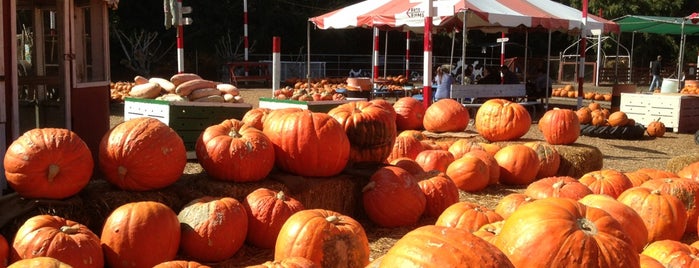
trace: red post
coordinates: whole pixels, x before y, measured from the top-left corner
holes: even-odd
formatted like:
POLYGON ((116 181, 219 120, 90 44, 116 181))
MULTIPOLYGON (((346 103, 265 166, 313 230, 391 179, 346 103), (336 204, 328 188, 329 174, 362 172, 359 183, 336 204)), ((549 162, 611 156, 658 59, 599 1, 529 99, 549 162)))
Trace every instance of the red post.
POLYGON ((406 60, 405 58, 406 66, 405 75, 407 79, 410 79, 410 70, 409 72, 410 66, 410 31, 406 31, 406 60))
POLYGON ((372 73, 372 77, 374 80, 378 79, 379 75, 379 59, 379 31, 377 27, 374 27, 373 32, 373 60, 372 73))
POLYGON ((177 28, 177 34, 176 36, 177 42, 178 68, 178 73, 183 73, 184 71, 184 52, 183 21, 181 14, 182 6, 182 0, 177 0, 177 7, 179 11, 179 12, 176 13, 181 17, 176 20, 178 21, 177 28))
MULTIPOLYGON (((432 67, 432 37, 431 33, 432 29, 432 19, 431 12, 427 12, 431 15, 426 15, 425 19, 424 34, 424 65, 423 72, 424 70, 423 85, 423 104, 425 108, 429 107, 432 101, 431 73, 432 67)), ((427 6, 431 7, 432 0, 428 2, 431 3, 427 6)))

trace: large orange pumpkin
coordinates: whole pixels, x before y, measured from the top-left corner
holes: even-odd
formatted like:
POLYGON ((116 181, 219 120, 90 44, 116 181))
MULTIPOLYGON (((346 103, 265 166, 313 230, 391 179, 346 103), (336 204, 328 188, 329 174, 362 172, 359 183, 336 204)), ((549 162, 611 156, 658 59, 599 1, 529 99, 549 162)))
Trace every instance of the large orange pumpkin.
POLYGON ((526 187, 524 194, 535 199, 542 199, 551 197, 568 198, 575 200, 577 200, 585 196, 593 193, 588 186, 583 184, 574 178, 567 176, 555 176, 541 179, 533 182, 526 187))
POLYGON ((425 150, 421 141, 411 136, 399 136, 395 139, 392 151, 387 158, 387 162, 391 162, 396 159, 406 157, 414 160, 421 151, 425 150))
POLYGON ((448 166, 455 160, 453 155, 449 152, 445 150, 436 150, 424 150, 415 157, 415 161, 422 167, 422 169, 428 172, 434 170, 442 172, 446 172, 448 166))
POLYGON ((525 185, 534 181, 538 172, 540 164, 538 155, 532 148, 521 144, 512 144, 504 147, 497 152, 494 157, 500 167, 500 183, 511 185, 525 185))
POLYGON ((642 254, 650 257, 656 260, 665 267, 695 267, 699 266, 699 261, 697 256, 699 256, 699 249, 693 247, 680 241, 670 240, 660 240, 648 244, 646 248, 642 252, 642 254))
POLYGON ((507 219, 519 206, 529 203, 535 200, 531 197, 523 193, 514 192, 506 195, 501 198, 498 202, 494 210, 497 213, 503 217, 503 219, 507 219))
POLYGON ((443 173, 440 173, 418 182, 418 184, 426 198, 426 207, 423 215, 427 217, 438 217, 446 208, 459 201, 459 190, 453 181, 443 173))
POLYGON ((152 267, 160 263, 174 259, 178 251, 181 234, 180 223, 174 211, 162 203, 151 201, 139 201, 125 204, 112 211, 105 221, 101 235, 102 246, 107 266, 113 267, 152 267))
POLYGON ((235 119, 229 119, 205 129, 196 141, 195 150, 198 161, 207 174, 213 178, 226 181, 243 182, 259 181, 265 178, 273 168, 275 159, 273 145, 269 138, 260 130, 235 119))
POLYGON ((460 103, 453 99, 446 98, 448 99, 442 99, 430 105, 426 110, 423 120, 423 125, 425 130, 438 133, 445 132, 460 132, 465 130, 469 123, 470 119, 469 111, 460 103))
POLYGON ((393 107, 396 113, 396 126, 399 131, 406 130, 418 130, 423 129, 423 120, 426 108, 424 106, 421 102, 411 97, 402 97, 396 101, 393 105, 393 107))
POLYGON ((624 191, 634 186, 632 183, 624 173, 613 169, 601 169, 603 170, 591 171, 581 176, 578 180, 583 184, 589 187, 592 192, 596 194, 605 194, 610 196, 616 198, 624 191))
POLYGON ((386 166, 378 169, 373 173, 368 184, 362 190, 362 200, 364 209, 369 219, 379 226, 386 227, 396 227, 414 224, 419 220, 425 209, 426 205, 426 197, 419 186, 416 178, 407 171, 395 166, 386 166))
POLYGON ((8 185, 21 196, 28 198, 62 199, 76 194, 86 186, 93 172, 94 164, 90 150, 82 139, 76 134, 68 129, 50 128, 36 128, 26 132, 10 144, 5 153, 3 162, 5 171, 5 175, 8 185))
POLYGON ((688 233, 696 233, 699 216, 699 182, 691 179, 683 178, 666 178, 664 179, 655 179, 644 182, 641 186, 652 189, 657 189, 676 197, 683 203, 687 213, 687 224, 685 232, 688 233))
POLYGON ((455 159, 457 159, 464 155, 464 154, 473 150, 485 150, 479 142, 472 140, 464 138, 454 141, 447 150, 453 155, 455 159))
POLYGON ((248 227, 248 220, 246 211, 243 205, 235 199, 230 197, 220 197, 203 196, 192 201, 184 206, 177 216, 181 226, 180 252, 196 260, 204 262, 218 262, 232 257, 242 246, 247 235, 248 227))
POLYGON ((258 188, 247 195, 243 203, 247 213, 248 225, 247 242, 258 247, 263 248, 270 249, 274 247, 276 239, 283 224, 292 214, 305 209, 302 203, 296 199, 287 195, 282 191, 277 191, 265 188, 258 188))
POLYGON ((260 107, 256 107, 251 109, 246 112, 241 120, 244 123, 259 130, 263 130, 263 123, 267 116, 272 110, 269 108, 260 107))
POLYGON ((578 117, 575 112, 569 109, 561 109, 555 108, 544 113, 544 114, 538 123, 538 128, 543 135, 545 140, 550 144, 557 145, 562 145, 573 144, 578 138, 580 134, 580 123, 578 117))
POLYGON ((537 154, 540 163, 536 178, 542 178, 549 177, 557 175, 559 167, 560 167, 561 159, 560 155, 553 145, 543 142, 525 142, 524 145, 532 148, 537 154))
POLYGON ((268 136, 274 145, 275 150, 276 166, 283 171, 302 176, 327 177, 339 174, 348 163, 350 154, 350 142, 341 124, 332 117, 324 113, 318 113, 305 110, 297 111, 290 111, 270 114, 264 123, 264 134, 268 136))
POLYGON ((200 263, 195 261, 179 260, 172 260, 174 261, 169 261, 158 264, 153 267, 154 268, 211 268, 210 266, 204 265, 200 263))
POLYGON ((500 232, 494 242, 517 267, 639 267, 639 256, 634 246, 629 243, 629 238, 620 225, 610 214, 600 209, 586 206, 572 199, 552 197, 535 201, 520 207, 506 219, 500 232))
POLYGON ((99 150, 99 167, 104 174, 106 180, 124 190, 141 191, 160 189, 170 185, 178 180, 182 174, 187 161, 185 145, 182 139, 172 128, 153 118, 147 117, 142 117, 126 121, 113 128, 102 137, 99 150))
POLYGON ((589 194, 578 200, 579 202, 588 206, 599 208, 607 212, 615 219, 619 222, 626 233, 629 236, 631 244, 635 247, 636 251, 640 253, 647 244, 648 231, 641 217, 633 209, 610 196, 602 194, 589 194))
POLYGON ((647 181, 652 179, 648 174, 636 171, 631 171, 633 172, 625 172, 624 175, 626 175, 632 183, 633 187, 639 186, 643 183, 647 181))
POLYGON ((446 175, 453 180, 456 186, 463 191, 474 192, 482 190, 486 188, 490 182, 490 167, 481 159, 469 153, 452 162, 446 169, 446 175))
POLYGON ((497 162, 494 156, 485 151, 478 150, 474 150, 464 154, 474 156, 478 158, 484 162, 489 169, 489 180, 488 185, 494 185, 499 183, 500 173, 500 167, 497 162))
POLYGON ((440 214, 435 224, 437 226, 451 227, 463 229, 472 233, 478 230, 481 226, 503 220, 502 216, 487 207, 469 202, 465 201, 463 202, 457 202, 450 206, 440 214))
POLYGON ((643 187, 633 187, 623 192, 617 199, 624 204, 630 207, 639 214, 643 220, 648 231, 648 237, 647 242, 650 243, 656 241, 668 239, 677 240, 681 239, 685 231, 687 223, 687 213, 681 200, 670 194, 665 193, 657 189, 651 189, 643 187))
POLYGON ((652 178, 650 179, 671 178, 675 178, 679 177, 675 173, 665 170, 653 168, 640 168, 635 171, 636 172, 640 172, 652 178))
POLYGON ((274 259, 279 260, 291 257, 301 257, 309 259, 321 267, 365 267, 369 262, 370 249, 367 236, 361 224, 352 218, 333 211, 318 209, 307 209, 295 213, 283 224, 276 242, 274 253, 274 259))
POLYGON ((699 161, 692 163, 684 167, 677 172, 677 176, 683 178, 691 179, 694 180, 699 181, 699 161))
POLYGON ((33 258, 20 260, 9 265, 8 268, 43 268, 47 267, 54 268, 73 268, 72 266, 51 257, 35 257, 33 258))
POLYGON ((350 143, 350 162, 354 163, 359 162, 369 162, 382 163, 391 152, 396 138, 397 133, 395 116, 393 111, 368 101, 358 101, 342 104, 330 110, 328 114, 337 120, 344 128, 350 143))
POLYGON ((426 225, 417 228, 407 233, 395 243, 381 259, 377 266, 390 268, 397 267, 464 267, 501 268, 514 267, 509 259, 497 248, 491 244, 463 229, 431 225, 426 225))
POLYGON ((479 134, 489 141, 509 141, 518 139, 524 135, 529 131, 532 122, 531 117, 527 109, 520 104, 502 99, 490 99, 481 105, 476 114, 474 122, 475 127, 479 134))
POLYGON ((58 216, 44 215, 38 215, 30 218, 24 222, 18 230, 13 241, 11 262, 15 262, 24 259, 29 259, 37 257, 50 257, 77 268, 100 267, 104 267, 104 259, 99 237, 84 225, 58 216))

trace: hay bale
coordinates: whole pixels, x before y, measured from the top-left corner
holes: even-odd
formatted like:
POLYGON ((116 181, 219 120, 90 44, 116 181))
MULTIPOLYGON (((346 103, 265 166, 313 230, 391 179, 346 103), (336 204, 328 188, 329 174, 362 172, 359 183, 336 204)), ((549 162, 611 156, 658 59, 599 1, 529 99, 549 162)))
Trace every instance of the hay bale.
POLYGON ((666 170, 675 173, 679 172, 681 169, 692 163, 699 161, 699 153, 694 153, 696 154, 692 154, 677 156, 668 160, 666 170))
POLYGON ((561 161, 557 176, 569 176, 574 178, 578 178, 587 173, 592 171, 601 170, 603 167, 603 153, 596 147, 580 144, 575 144, 571 145, 553 145, 560 155, 561 161))
POLYGON ((477 133, 472 131, 454 132, 447 132, 439 133, 427 131, 422 131, 423 135, 429 139, 438 142, 453 142, 457 140, 464 139, 471 139, 475 142, 489 142, 477 133))

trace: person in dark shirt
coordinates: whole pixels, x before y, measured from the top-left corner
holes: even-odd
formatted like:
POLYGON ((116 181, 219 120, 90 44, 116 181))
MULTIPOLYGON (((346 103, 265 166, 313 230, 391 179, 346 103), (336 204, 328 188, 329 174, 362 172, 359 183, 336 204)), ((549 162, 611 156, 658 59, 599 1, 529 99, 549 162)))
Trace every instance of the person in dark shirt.
POLYGON ((520 83, 519 79, 515 73, 510 70, 507 66, 503 65, 500 69, 501 70, 502 80, 503 84, 518 84, 520 83))
POLYGON ((483 77, 476 82, 479 84, 501 84, 501 79, 500 74, 497 69, 497 68, 490 66, 484 68, 484 77, 483 77))
POLYGON ((662 82, 661 73, 662 66, 661 62, 662 60, 662 56, 658 55, 656 60, 651 62, 650 65, 650 74, 652 75, 652 79, 650 84, 649 91, 650 92, 652 93, 655 89, 660 87, 662 82))

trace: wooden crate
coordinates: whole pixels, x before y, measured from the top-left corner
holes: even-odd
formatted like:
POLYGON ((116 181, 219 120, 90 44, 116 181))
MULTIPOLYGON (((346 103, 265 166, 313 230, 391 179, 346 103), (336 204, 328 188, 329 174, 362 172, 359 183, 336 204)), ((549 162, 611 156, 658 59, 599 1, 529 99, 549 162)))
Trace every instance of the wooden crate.
POLYGON ((145 99, 127 98, 124 103, 124 121, 140 117, 149 117, 154 118, 168 125, 182 137, 188 152, 188 158, 193 159, 192 155, 197 137, 208 127, 221 122, 226 119, 242 119, 245 113, 253 108, 251 104, 243 103, 224 103, 202 102, 171 102, 159 100, 145 99))
POLYGON ((307 101, 285 100, 269 98, 259 98, 259 107, 262 108, 278 109, 287 108, 297 108, 306 109, 315 112, 321 112, 326 113, 332 109, 342 104, 349 102, 351 100, 339 100, 317 101, 307 101))
POLYGON ((621 105, 620 109, 637 122, 646 125, 655 120, 659 120, 664 123, 667 128, 671 128, 673 132, 692 133, 699 129, 699 95, 693 95, 674 93, 639 94, 633 93, 621 93, 621 105))

